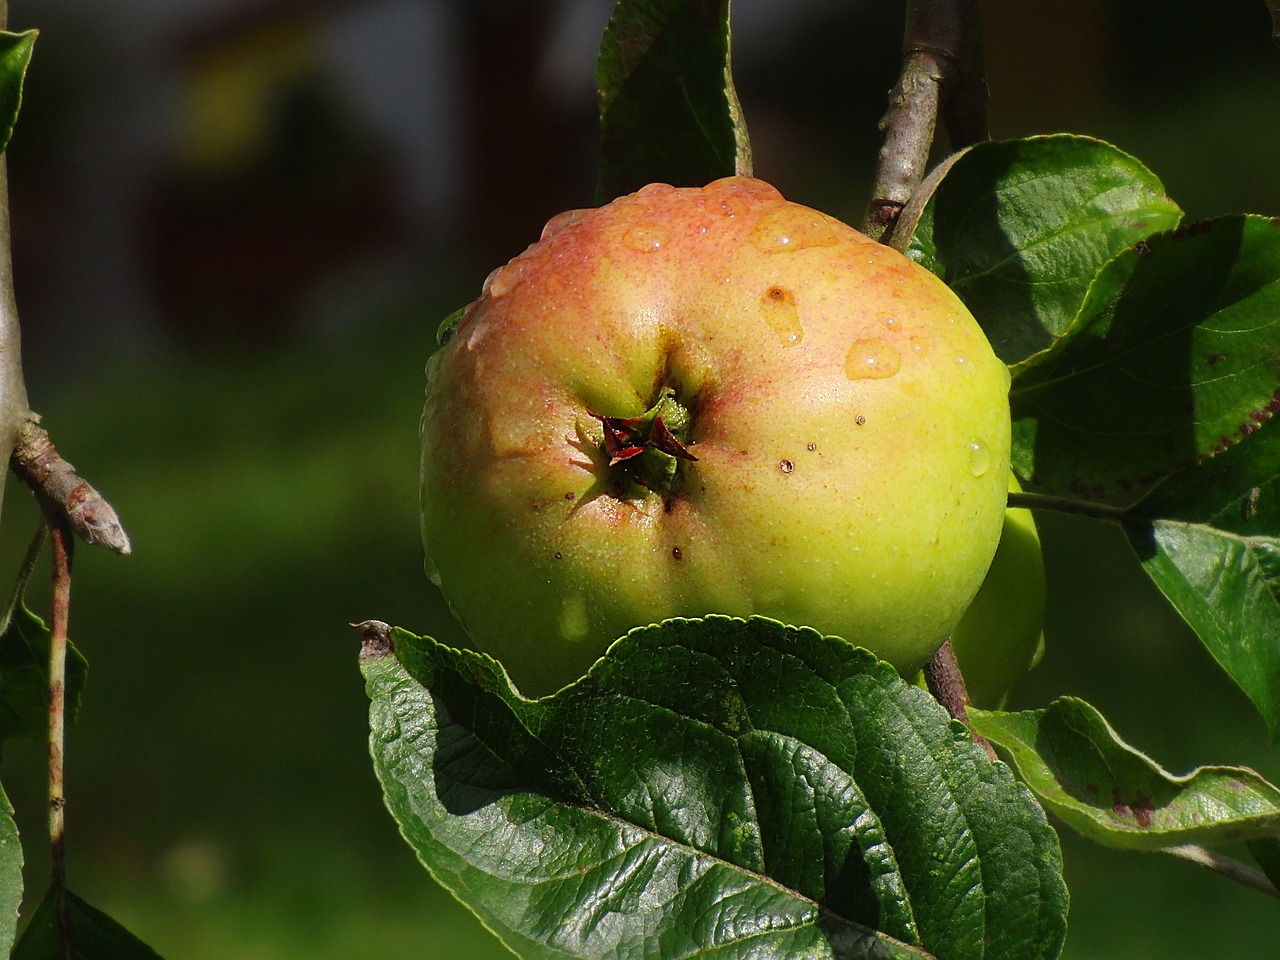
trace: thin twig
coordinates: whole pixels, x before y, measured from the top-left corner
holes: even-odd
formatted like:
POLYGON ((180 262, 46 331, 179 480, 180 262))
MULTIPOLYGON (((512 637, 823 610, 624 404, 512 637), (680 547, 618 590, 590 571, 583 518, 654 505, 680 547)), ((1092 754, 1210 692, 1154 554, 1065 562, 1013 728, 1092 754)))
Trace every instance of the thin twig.
POLYGON ((904 58, 900 76, 889 97, 889 108, 880 125, 884 135, 873 189, 862 229, 870 237, 888 243, 899 215, 923 179, 940 114, 945 116, 953 147, 960 148, 986 138, 986 84, 982 75, 981 38, 975 0, 909 0, 904 35, 904 58))
POLYGON ((1189 844, 1162 848, 1164 852, 1196 864, 1234 882, 1280 900, 1280 892, 1264 873, 1248 865, 1198 845, 1189 844))
POLYGON ((49 825, 52 885, 57 901, 61 950, 64 960, 71 960, 71 942, 67 919, 67 880, 66 876, 64 760, 65 746, 65 700, 67 639, 74 540, 65 519, 59 514, 47 514, 53 557, 53 590, 50 635, 49 688, 49 825))
POLYGON ((45 430, 34 420, 28 419, 20 426, 10 464, 16 475, 31 488, 45 513, 53 513, 61 517, 75 534, 91 545, 101 545, 121 555, 131 554, 131 543, 114 509, 96 489, 76 473, 74 467, 60 456, 45 430))
POLYGON ((959 720, 968 727, 975 743, 982 747, 993 761, 998 757, 990 744, 973 730, 969 723, 967 712, 970 700, 950 639, 937 650, 926 664, 923 671, 928 688, 953 719, 959 720))

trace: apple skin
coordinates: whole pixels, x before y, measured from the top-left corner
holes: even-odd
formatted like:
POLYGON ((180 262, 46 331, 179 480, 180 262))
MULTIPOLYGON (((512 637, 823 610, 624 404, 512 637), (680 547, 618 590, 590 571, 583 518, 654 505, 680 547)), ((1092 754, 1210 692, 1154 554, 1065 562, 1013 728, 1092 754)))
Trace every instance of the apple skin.
MULTIPOLYGON (((1039 536, 1031 510, 1023 508, 1007 508, 1000 542, 988 572, 978 592, 951 635, 952 644, 972 705, 985 709, 1002 709, 1010 694, 1024 675, 1038 662, 1043 652, 1043 625, 1046 602, 1046 577, 1039 536)), ((1012 493, 1022 489, 1011 473, 1008 486, 1012 493)))
POLYGON ((1004 516, 1009 445, 1008 372, 959 298, 928 271, 829 216, 788 201, 765 182, 738 176, 693 189, 654 184, 597 209, 565 212, 548 223, 539 241, 487 278, 480 299, 464 310, 446 344, 431 357, 421 435, 421 514, 428 573, 478 646, 501 659, 526 694, 544 695, 582 675, 612 641, 633 628, 672 617, 761 615, 838 636, 870 649, 909 676, 944 641, 975 594, 997 548, 1004 516), (680 447, 697 460, 680 459, 655 449, 611 467, 604 418, 649 418, 664 396, 674 400, 680 447))

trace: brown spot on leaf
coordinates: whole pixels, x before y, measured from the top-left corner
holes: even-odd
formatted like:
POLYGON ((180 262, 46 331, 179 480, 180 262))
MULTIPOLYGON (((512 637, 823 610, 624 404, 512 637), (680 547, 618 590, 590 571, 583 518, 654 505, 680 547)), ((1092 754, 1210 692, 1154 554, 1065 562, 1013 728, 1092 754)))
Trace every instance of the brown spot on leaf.
POLYGON ((1139 826, 1145 829, 1150 827, 1154 820, 1155 809, 1151 798, 1140 791, 1135 797, 1132 807, 1133 813, 1139 826))

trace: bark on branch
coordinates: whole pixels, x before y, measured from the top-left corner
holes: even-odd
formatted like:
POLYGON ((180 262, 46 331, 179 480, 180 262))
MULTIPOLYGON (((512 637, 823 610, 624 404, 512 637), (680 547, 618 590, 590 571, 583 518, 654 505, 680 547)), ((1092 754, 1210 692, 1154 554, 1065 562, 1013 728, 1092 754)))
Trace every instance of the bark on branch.
POLYGON ((952 148, 960 149, 987 138, 986 107, 987 92, 982 63, 980 22, 975 0, 910 0, 907 9, 901 76, 889 96, 889 107, 880 125, 884 135, 873 189, 862 231, 874 239, 888 243, 900 215, 924 177, 939 116, 944 118, 952 148))

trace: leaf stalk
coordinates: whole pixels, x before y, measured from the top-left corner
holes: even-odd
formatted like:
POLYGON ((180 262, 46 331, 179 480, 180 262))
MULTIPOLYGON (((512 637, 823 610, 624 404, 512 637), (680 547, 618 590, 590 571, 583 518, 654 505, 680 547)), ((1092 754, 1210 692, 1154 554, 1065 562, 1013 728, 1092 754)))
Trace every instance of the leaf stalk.
POLYGON ((1187 844, 1164 848, 1163 852, 1198 865, 1236 883, 1280 900, 1280 893, 1264 873, 1248 865, 1199 845, 1187 844))

